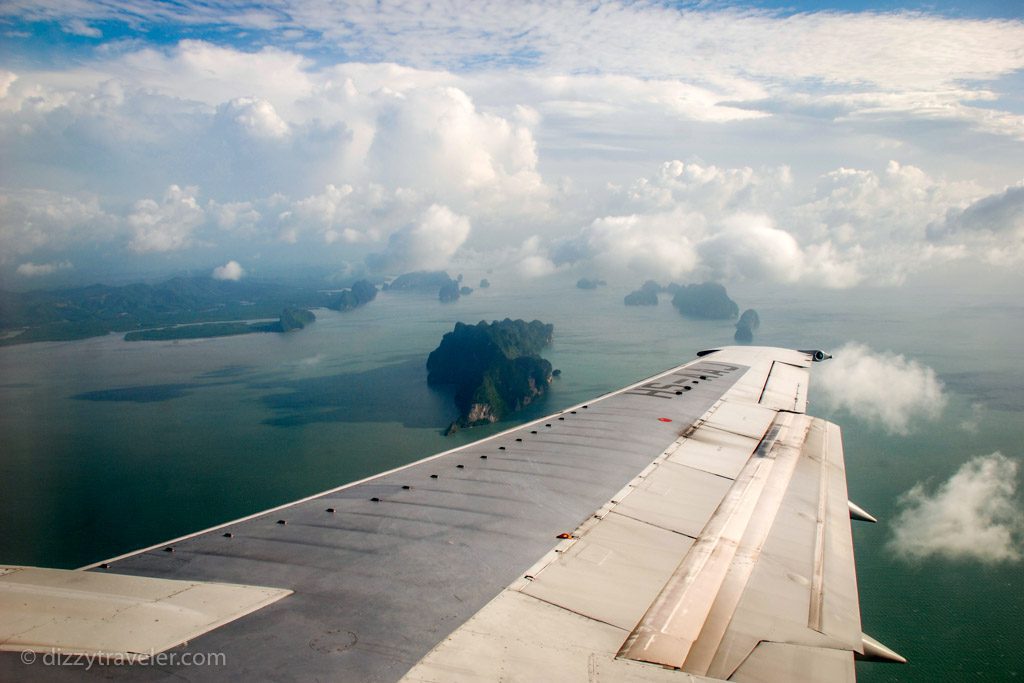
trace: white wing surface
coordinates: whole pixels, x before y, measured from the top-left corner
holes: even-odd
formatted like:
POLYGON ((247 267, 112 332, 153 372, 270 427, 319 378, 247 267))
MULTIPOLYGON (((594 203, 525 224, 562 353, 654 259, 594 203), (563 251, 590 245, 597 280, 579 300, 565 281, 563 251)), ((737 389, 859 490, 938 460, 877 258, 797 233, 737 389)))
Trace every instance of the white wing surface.
MULTIPOLYGON (((231 523, 85 568, 108 578, 102 595, 75 595, 101 611, 108 608, 104 595, 130 593, 130 581, 183 581, 194 590, 207 582, 239 603, 194 620, 209 624, 180 643, 154 626, 104 630, 105 652, 144 652, 145 642, 161 642, 169 653, 223 653, 222 667, 124 666, 74 672, 117 679, 253 677, 280 680, 425 681, 496 680, 853 681, 855 656, 898 657, 861 633, 842 443, 838 426, 806 415, 811 352, 731 346, 607 396, 408 466, 231 523)), ((73 648, 93 617, 79 617, 31 634, 31 619, 0 634, 3 650, 73 648)), ((64 677, 59 669, 25 665, 11 652, 0 653, 0 679, 64 677)), ((55 591, 70 590, 50 575, 48 586, 27 592, 54 616, 55 591)), ((0 605, 12 595, 0 573, 0 605)), ((90 591, 95 582, 76 582, 80 591, 90 591)), ((40 611, 20 602, 28 617, 40 611)))

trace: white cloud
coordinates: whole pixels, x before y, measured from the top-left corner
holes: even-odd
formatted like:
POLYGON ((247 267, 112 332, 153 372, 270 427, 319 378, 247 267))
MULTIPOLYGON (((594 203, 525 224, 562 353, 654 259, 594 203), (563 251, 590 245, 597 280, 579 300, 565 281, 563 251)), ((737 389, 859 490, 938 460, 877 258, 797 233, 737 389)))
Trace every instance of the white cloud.
MULTIPOLYGON (((638 178, 624 188, 614 188, 606 205, 623 212, 595 220, 574 239, 554 241, 551 251, 554 262, 584 262, 592 269, 629 272, 640 277, 669 278, 682 277, 806 284, 840 289, 862 284, 897 285, 910 273, 966 256, 990 260, 995 245, 990 241, 959 239, 929 240, 929 226, 979 192, 975 184, 932 179, 919 168, 890 161, 882 173, 845 167, 823 174, 812 190, 796 188, 789 167, 725 168, 676 160, 662 164, 657 174, 638 178)), ((1016 241, 1004 241, 1003 250, 1008 253, 1016 241)))
MULTIPOLYGON (((472 222, 468 248, 512 255, 525 234, 539 236, 538 249, 506 264, 538 276, 570 266, 660 279, 723 278, 841 287, 899 284, 910 274, 956 259, 982 260, 1012 269, 1024 261, 1024 230, 980 226, 993 215, 1014 225, 1019 162, 1012 139, 988 147, 983 160, 972 149, 948 150, 952 138, 965 148, 981 138, 948 135, 974 129, 1019 136, 1020 117, 1000 111, 1002 77, 1024 67, 1020 22, 974 22, 919 15, 801 14, 783 18, 767 11, 672 9, 658 5, 519 4, 498 12, 494 3, 419 7, 413 13, 384 2, 369 13, 359 6, 312 8, 304 3, 242 12, 217 3, 133 10, 133 28, 157 21, 269 30, 255 50, 190 39, 171 46, 148 47, 140 40, 111 44, 71 68, 0 73, 0 148, 22 187, 85 189, 106 207, 122 207, 139 197, 157 197, 168 185, 203 187, 205 207, 142 202, 111 217, 61 226, 21 219, 12 240, 22 257, 43 245, 56 249, 113 239, 139 253, 194 247, 203 221, 221 230, 201 234, 236 254, 228 240, 273 239, 355 261, 436 203, 472 222), (331 43, 353 54, 403 63, 331 63, 331 43), (329 47, 309 59, 298 39, 329 47), (943 51, 925 49, 924 35, 943 42, 943 51), (897 153, 915 159, 915 165, 884 161, 897 153), (973 172, 989 185, 966 181, 973 172), (793 54, 815 55, 797 64, 793 54)), ((84 6, 72 16, 60 3, 16 3, 0 11, 92 26, 120 15, 127 5, 84 6)))
POLYGON ((767 216, 738 214, 723 221, 723 229, 699 244, 698 249, 703 262, 711 271, 716 279, 745 279, 757 281, 794 282, 800 279, 803 268, 803 253, 792 235, 775 227, 767 216))
POLYGON ((256 138, 280 139, 286 137, 290 131, 289 124, 280 117, 271 103, 262 99, 250 97, 232 99, 218 107, 218 116, 224 121, 237 126, 246 133, 256 138))
POLYGON ((985 412, 985 407, 983 403, 976 402, 971 404, 971 412, 970 416, 960 422, 960 428, 969 433, 976 433, 979 431, 981 422, 985 412))
POLYGON ((237 28, 318 34, 318 45, 334 45, 377 61, 386 58, 419 67, 445 65, 449 67, 486 62, 502 65, 524 63, 558 72, 593 71, 675 78, 699 72, 711 83, 726 83, 746 75, 768 79, 878 85, 907 88, 933 87, 989 78, 1020 68, 1021 56, 1014 48, 1024 40, 1019 22, 953 19, 920 13, 870 13, 814 12, 787 14, 745 9, 676 8, 655 3, 593 5, 583 0, 562 3, 522 2, 511 6, 498 0, 424 5, 413 11, 401 3, 386 2, 367 5, 304 3, 266 7, 219 2, 139 3, 127 0, 71 5, 53 0, 10 0, 2 14, 30 19, 128 20, 132 23, 212 24, 237 28))
POLYGON ((535 201, 546 192, 537 169, 536 145, 529 128, 496 115, 479 111, 466 93, 454 86, 411 90, 403 94, 383 94, 376 99, 379 107, 374 124, 375 132, 366 163, 373 177, 391 186, 416 188, 449 203, 461 202, 485 211, 507 206, 512 202, 535 201))
POLYGON ((7 262, 19 255, 25 255, 42 248, 61 249, 86 242, 109 240, 119 234, 118 221, 102 209, 95 195, 70 196, 43 190, 10 190, 0 191, 0 263, 7 262))
POLYGON ((533 279, 548 276, 557 271, 558 267, 543 251, 540 237, 535 235, 526 239, 516 252, 507 256, 502 260, 510 261, 519 275, 527 279, 533 279))
POLYGON ((234 281, 238 281, 245 275, 245 271, 239 263, 234 260, 230 260, 226 264, 214 268, 210 276, 217 280, 234 281))
POLYGON ((18 78, 15 73, 2 69, 0 69, 0 99, 5 98, 9 91, 10 87, 18 78))
POLYGON ((663 210, 682 205, 691 210, 719 214, 730 211, 761 210, 778 205, 792 188, 793 180, 790 168, 785 166, 756 169, 750 167, 726 168, 695 162, 685 162, 677 159, 662 163, 656 175, 637 178, 623 194, 631 207, 663 210))
POLYGON ((891 522, 893 534, 888 544, 891 550, 903 559, 920 560, 935 556, 956 560, 976 560, 988 563, 1020 561, 1024 555, 1024 513, 1016 497, 1019 463, 997 452, 986 456, 978 456, 963 464, 954 475, 931 492, 920 482, 899 498, 900 512, 891 522))
POLYGON ((266 47, 257 51, 245 51, 197 40, 184 40, 166 51, 147 48, 129 52, 98 66, 106 72, 120 79, 184 101, 198 101, 214 107, 227 101, 257 99, 268 102, 287 119, 295 112, 296 103, 313 94, 316 88, 310 69, 312 63, 301 55, 274 47, 266 47))
POLYGON ((372 269, 387 273, 399 273, 407 271, 438 269, 445 268, 458 249, 462 246, 469 236, 471 228, 469 219, 455 213, 445 206, 435 204, 428 207, 417 222, 400 229, 390 235, 387 247, 383 253, 373 254, 366 260, 372 269))
POLYGON ((932 420, 939 418, 947 402, 943 387, 934 370, 918 362, 890 352, 876 352, 863 344, 848 343, 834 352, 833 359, 815 369, 814 378, 818 395, 833 409, 842 409, 859 418, 895 434, 908 434, 914 421, 919 419, 932 420))
POLYGON ((18 265, 16 269, 17 274, 27 277, 36 277, 49 275, 60 270, 64 270, 74 268, 70 261, 61 261, 59 262, 54 262, 39 264, 31 262, 26 262, 18 265))
POLYGON ((92 26, 80 19, 70 19, 62 25, 62 30, 66 33, 73 35, 92 38, 102 38, 102 33, 99 29, 92 26))
POLYGON ((981 253, 985 259, 996 265, 1014 267, 1024 262, 1024 184, 1018 184, 1003 191, 983 197, 964 207, 950 208, 943 219, 928 226, 928 237, 940 244, 958 243, 970 247, 974 252, 981 253))
POLYGON ((135 203, 133 210, 125 219, 134 233, 128 247, 138 253, 174 251, 186 248, 193 243, 193 232, 204 221, 205 213, 196 200, 197 188, 172 185, 167 190, 161 203, 151 199, 141 200, 135 203))
POLYGON ((212 216, 217 227, 225 231, 252 237, 256 234, 258 226, 264 217, 252 202, 230 202, 222 204, 210 200, 206 210, 212 216))

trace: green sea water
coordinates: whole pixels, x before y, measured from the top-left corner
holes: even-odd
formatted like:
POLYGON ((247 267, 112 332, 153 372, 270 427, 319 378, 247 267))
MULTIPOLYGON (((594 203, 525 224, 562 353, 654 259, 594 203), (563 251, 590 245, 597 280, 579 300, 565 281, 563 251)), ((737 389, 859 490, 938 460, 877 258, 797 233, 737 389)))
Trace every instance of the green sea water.
MULTIPOLYGON (((693 358, 696 351, 732 343, 731 323, 685 321, 664 301, 657 307, 624 307, 619 289, 577 290, 572 283, 532 288, 497 282, 447 306, 424 294, 383 293, 367 307, 344 313, 318 310, 318 322, 300 332, 172 342, 124 342, 118 335, 67 343, 43 343, 0 348, 0 563, 75 567, 165 540, 373 474, 486 435, 509 424, 441 435, 456 413, 449 395, 426 387, 425 358, 454 323, 512 317, 554 323, 556 341, 546 355, 562 373, 548 398, 515 419, 522 421, 614 389, 693 358)), ((1024 458, 1024 309, 1010 302, 979 303, 970 293, 920 289, 831 292, 745 288, 730 290, 742 308, 755 307, 763 320, 756 344, 834 349, 851 340, 908 356, 935 369, 950 400, 940 419, 917 423, 902 437, 816 402, 812 377, 810 412, 843 426, 850 497, 881 519, 879 525, 853 525, 864 630, 911 659, 907 666, 859 664, 860 681, 1013 680, 1024 675, 1024 567, 1019 563, 998 564, 934 559, 910 565, 887 548, 897 497, 920 481, 945 482, 969 457, 997 452, 1024 458), (968 419, 978 423, 974 432, 961 426, 968 419)))

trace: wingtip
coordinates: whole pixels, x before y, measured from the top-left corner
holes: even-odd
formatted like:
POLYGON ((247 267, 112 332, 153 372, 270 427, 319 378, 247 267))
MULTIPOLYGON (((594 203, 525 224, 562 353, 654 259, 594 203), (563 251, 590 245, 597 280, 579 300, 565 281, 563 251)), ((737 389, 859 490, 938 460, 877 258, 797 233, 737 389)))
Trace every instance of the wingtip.
POLYGON ((877 519, 872 515, 856 504, 852 501, 848 501, 849 513, 852 520, 864 521, 872 523, 876 523, 877 519))
POLYGON ((822 350, 812 349, 800 349, 799 352, 809 355, 811 360, 815 362, 821 362, 832 359, 832 355, 822 350))
POLYGON ((907 663, 907 659, 873 638, 867 635, 862 633, 862 645, 863 653, 855 653, 856 658, 865 661, 897 663, 903 664, 907 663))

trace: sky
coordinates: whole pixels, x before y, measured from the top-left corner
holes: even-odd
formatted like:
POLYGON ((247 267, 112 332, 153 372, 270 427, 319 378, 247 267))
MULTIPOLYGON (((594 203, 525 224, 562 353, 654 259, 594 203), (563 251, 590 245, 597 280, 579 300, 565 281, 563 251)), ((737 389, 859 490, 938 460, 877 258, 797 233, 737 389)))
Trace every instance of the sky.
POLYGON ((898 287, 919 277, 1012 278, 1024 263, 1024 19, 1018 2, 589 2, 259 2, 108 0, 7 0, 0 9, 0 287, 14 289, 159 278, 183 272, 258 278, 313 266, 340 279, 434 269, 526 279, 593 276, 621 282, 708 280, 833 288, 898 287))

